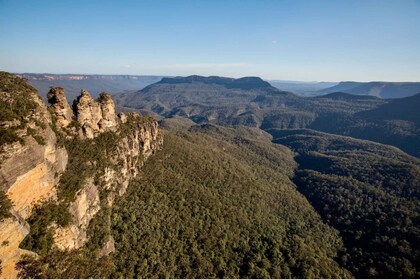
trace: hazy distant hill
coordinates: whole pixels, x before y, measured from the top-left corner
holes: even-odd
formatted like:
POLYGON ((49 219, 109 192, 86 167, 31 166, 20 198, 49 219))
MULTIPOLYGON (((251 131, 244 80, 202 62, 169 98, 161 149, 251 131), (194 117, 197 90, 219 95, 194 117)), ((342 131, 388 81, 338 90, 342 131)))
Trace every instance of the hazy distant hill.
POLYGON ((127 92, 115 97, 120 106, 125 106, 147 114, 153 114, 160 119, 178 117, 187 118, 196 123, 213 123, 221 125, 243 125, 260 128, 265 130, 274 129, 288 129, 309 128, 331 133, 346 135, 393 145, 415 156, 420 157, 420 134, 416 108, 420 107, 416 98, 388 100, 370 96, 362 96, 339 92, 313 98, 298 96, 290 92, 282 91, 259 78, 253 77, 237 79, 218 77, 192 76, 188 77, 166 78, 137 92, 127 92), (383 120, 372 117, 376 115, 383 115, 389 119, 383 120), (390 107, 396 112, 388 113, 390 107), (411 119, 402 116, 409 116, 411 119))
POLYGON ((361 112, 356 115, 365 118, 377 120, 391 120, 395 119, 409 121, 419 124, 420 122, 420 93, 413 96, 397 99, 395 99, 374 109, 367 111, 361 112))
POLYGON ((66 91, 66 97, 70 103, 79 95, 82 88, 87 89, 91 93, 93 97, 97 97, 103 91, 114 94, 130 90, 139 90, 153 83, 160 81, 162 77, 160 76, 143 76, 121 75, 90 75, 68 74, 63 75, 47 74, 21 74, 21 76, 27 79, 29 83, 37 89, 41 97, 46 101, 46 94, 51 86, 62 86, 66 91))
POLYGON ((324 94, 336 92, 344 92, 354 94, 366 95, 370 95, 379 97, 384 98, 400 98, 410 96, 415 94, 420 93, 420 82, 369 82, 365 83, 359 82, 340 82, 339 84, 328 88, 322 89, 317 92, 319 94, 324 94))
POLYGON ((379 98, 375 96, 365 95, 358 95, 350 94, 343 92, 333 92, 335 93, 331 93, 324 95, 316 96, 316 98, 323 98, 337 100, 345 100, 349 101, 358 100, 374 100, 379 98))
POLYGON ((127 92, 116 97, 118 104, 124 106, 136 109, 145 114, 150 114, 165 118, 177 116, 186 117, 197 123, 209 122, 222 125, 244 125, 264 128, 303 128, 311 124, 320 114, 337 113, 353 113, 374 108, 386 101, 380 99, 364 100, 338 100, 307 98, 298 96, 290 92, 282 91, 259 78, 253 77, 248 77, 237 79, 218 77, 212 77, 190 76, 190 77, 165 78, 161 81, 136 92, 127 92))
POLYGON ((345 114, 339 113, 321 116, 311 123, 310 128, 336 134, 346 135, 358 138, 366 139, 396 146, 408 153, 420 158, 420 113, 418 109, 420 106, 420 94, 412 96, 398 99, 387 100, 389 101, 373 109, 361 111, 354 114, 345 114))
POLYGON ((289 91, 301 96, 315 96, 319 94, 318 91, 337 85, 339 83, 333 82, 306 82, 292 81, 272 80, 268 80, 269 83, 273 86, 281 90, 285 91, 289 91))
POLYGON ((199 118, 203 121, 213 121, 217 123, 223 123, 247 116, 255 120, 255 125, 260 126, 266 116, 272 115, 273 111, 281 111, 286 114, 291 112, 295 113, 303 111, 310 114, 316 114, 320 112, 340 112, 345 111, 356 112, 373 108, 386 102, 380 99, 360 100, 360 98, 334 101, 300 97, 290 92, 279 90, 260 78, 254 77, 247 77, 236 79, 212 76, 208 77, 196 76, 165 78, 159 82, 150 85, 143 89, 136 92, 126 92, 116 97, 118 104, 137 109, 150 113, 166 117, 176 115, 185 116, 194 120, 199 118))

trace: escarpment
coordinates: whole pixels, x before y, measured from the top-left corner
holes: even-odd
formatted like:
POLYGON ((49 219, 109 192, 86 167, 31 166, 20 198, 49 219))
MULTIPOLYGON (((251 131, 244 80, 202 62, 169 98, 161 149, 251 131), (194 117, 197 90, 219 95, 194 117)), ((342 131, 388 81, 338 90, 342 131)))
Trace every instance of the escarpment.
MULTIPOLYGON (((48 93, 49 109, 42 101, 35 90, 22 79, 4 72, 0 72, 0 191, 5 193, 12 206, 8 213, 0 217, 0 257, 2 269, 2 277, 14 278, 18 276, 15 265, 24 254, 42 254, 54 249, 60 250, 82 248, 89 238, 88 228, 91 221, 103 207, 111 207, 115 195, 123 195, 131 179, 137 176, 144 161, 160 147, 162 140, 158 133, 157 122, 150 118, 142 117, 136 114, 116 115, 114 102, 109 94, 102 93, 96 101, 84 89, 71 107, 67 101, 62 88, 52 87, 48 93), (61 211, 45 215, 52 206, 61 211), (41 218, 46 227, 35 225, 41 218), (48 238, 47 242, 37 240, 40 238, 48 238), (49 247, 43 248, 46 243, 49 247)), ((109 254, 113 247, 112 238, 110 234, 101 254, 109 254)), ((8 206, 2 200, 2 208, 8 206)))
POLYGON ((126 192, 129 182, 138 175, 145 161, 150 156, 161 146, 163 140, 159 136, 157 124, 154 120, 143 118, 136 114, 130 114, 127 116, 121 114, 119 119, 119 129, 114 133, 101 135, 94 140, 86 139, 92 146, 99 155, 98 161, 90 167, 95 169, 94 173, 87 175, 82 186, 75 194, 75 198, 70 204, 69 208, 72 218, 72 222, 68 226, 56 228, 54 234, 54 242, 58 249, 62 250, 75 249, 82 247, 88 239, 87 231, 90 222, 98 212, 102 206, 111 206, 116 195, 122 195, 126 192), (125 124, 120 120, 127 118, 125 124), (106 193, 101 200, 101 193, 106 193), (100 162, 106 158, 106 163, 100 162), (105 144, 107 147, 99 147, 105 144))
POLYGON ((25 221, 30 215, 34 207, 49 199, 56 197, 56 186, 59 180, 59 175, 65 170, 67 163, 67 151, 57 145, 57 137, 49 125, 51 121, 51 116, 35 89, 27 85, 24 81, 9 74, 2 72, 0 76, 0 107, 1 111, 0 118, 0 191, 4 192, 13 204, 10 215, 6 218, 0 220, 0 258, 2 262, 2 277, 16 277, 15 264, 26 251, 19 248, 20 243, 29 231, 28 225, 25 221))

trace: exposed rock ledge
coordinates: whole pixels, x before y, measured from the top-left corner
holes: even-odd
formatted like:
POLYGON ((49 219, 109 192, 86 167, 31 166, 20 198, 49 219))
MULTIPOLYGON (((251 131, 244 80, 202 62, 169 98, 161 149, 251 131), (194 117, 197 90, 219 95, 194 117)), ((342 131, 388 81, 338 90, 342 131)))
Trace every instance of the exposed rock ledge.
MULTIPOLYGON (((60 176, 65 170, 68 159, 67 151, 57 144, 57 135, 50 127, 55 127, 57 132, 65 134, 67 138, 78 137, 91 139, 107 131, 113 131, 118 133, 119 126, 125 123, 130 116, 121 115, 119 119, 115 114, 115 107, 111 96, 104 93, 97 100, 93 100, 87 91, 83 90, 81 95, 74 103, 72 109, 67 102, 62 88, 52 88, 48 94, 48 98, 51 105, 49 111, 33 88, 27 86, 30 92, 27 97, 34 100, 38 107, 25 117, 24 128, 20 119, 0 123, 1 127, 16 127, 17 134, 23 138, 25 143, 14 142, 0 147, 0 189, 5 192, 14 204, 11 217, 0 222, 0 257, 3 271, 1 277, 8 278, 17 278, 17 272, 14 267, 21 255, 35 253, 19 249, 19 245, 29 231, 29 226, 25 221, 31 214, 33 207, 48 199, 56 199, 57 187, 60 176), (41 144, 34 136, 33 131, 46 142, 41 144)), ((66 228, 56 228, 55 237, 55 245, 60 249, 68 249, 79 248, 84 245, 87 240, 86 231, 91 220, 100 209, 101 203, 99 193, 102 187, 112 191, 107 199, 108 205, 112 204, 114 196, 124 194, 131 179, 137 175, 145 160, 160 147, 162 139, 158 136, 157 122, 152 121, 139 124, 123 137, 110 157, 110 161, 116 163, 113 168, 107 168, 98 182, 94 183, 93 178, 89 178, 70 205, 69 210, 74 222, 66 228)), ((113 251, 113 237, 109 236, 103 249, 99 254, 106 255, 113 251)), ((9 98, 12 94, 0 92, 9 98)))
MULTIPOLYGON (((29 232, 29 227, 25 220, 29 217, 34 206, 50 198, 54 198, 56 194, 56 187, 61 173, 65 170, 68 158, 67 151, 63 148, 58 147, 56 135, 47 123, 51 123, 51 116, 46 107, 36 92, 30 92, 27 97, 35 102, 38 106, 28 115, 24 116, 25 125, 16 127, 16 131, 24 140, 24 144, 17 142, 0 146, 0 189, 6 193, 13 203, 12 217, 7 219, 0 223, 0 255, 3 271, 1 276, 5 278, 16 278, 15 264, 21 255, 29 252, 18 248, 19 244, 29 232), (28 132, 35 131, 37 135, 43 139, 45 143, 41 144, 28 132), (42 123, 42 127, 38 126, 42 123)), ((20 124, 23 120, 16 120, 16 124, 20 124)))
MULTIPOLYGON (((103 175, 99 180, 99 184, 94 184, 93 178, 89 178, 77 195, 75 201, 71 203, 70 207, 73 223, 65 228, 57 228, 54 237, 55 246, 61 250, 67 250, 76 249, 82 247, 88 239, 86 232, 90 222, 100 209, 99 189, 105 189, 111 191, 107 198, 106 198, 108 205, 112 205, 115 195, 124 195, 131 179, 137 176, 144 163, 154 152, 158 150, 162 143, 162 138, 159 137, 157 122, 153 121, 145 124, 139 124, 120 140, 115 150, 110 156, 109 161, 113 164, 113 168, 105 168, 103 175)), ((136 115, 130 115, 131 119, 136 115)), ((110 253, 109 248, 106 252, 110 253)), ((108 245, 110 249, 113 246, 108 245)))

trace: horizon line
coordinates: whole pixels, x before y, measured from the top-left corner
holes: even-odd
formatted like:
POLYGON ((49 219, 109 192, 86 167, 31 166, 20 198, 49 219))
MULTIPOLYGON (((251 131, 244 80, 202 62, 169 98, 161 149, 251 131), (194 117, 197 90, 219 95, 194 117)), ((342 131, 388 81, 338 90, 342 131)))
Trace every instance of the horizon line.
MULTIPOLYGON (((199 76, 206 77, 219 77, 232 78, 234 77, 229 77, 217 75, 211 75, 207 76, 195 74, 185 75, 181 76, 152 74, 141 74, 143 75, 135 74, 101 74, 97 73, 93 74, 83 73, 62 73, 40 72, 9 72, 16 75, 26 75, 24 74, 33 75, 62 75, 64 76, 69 75, 92 76, 122 76, 145 77, 170 77, 168 78, 179 77, 199 76)), ((293 80, 283 79, 285 80, 279 79, 267 79, 260 76, 242 76, 233 79, 248 77, 258 77, 264 80, 269 81, 274 81, 290 83, 296 82, 315 83, 336 83, 347 82, 370 83, 377 82, 394 83, 420 83, 420 81, 396 81, 374 80, 366 81, 348 80, 330 81, 324 80, 320 81, 312 80, 293 80)), ((8 71, 3 70, 4 72, 8 72, 8 71)))

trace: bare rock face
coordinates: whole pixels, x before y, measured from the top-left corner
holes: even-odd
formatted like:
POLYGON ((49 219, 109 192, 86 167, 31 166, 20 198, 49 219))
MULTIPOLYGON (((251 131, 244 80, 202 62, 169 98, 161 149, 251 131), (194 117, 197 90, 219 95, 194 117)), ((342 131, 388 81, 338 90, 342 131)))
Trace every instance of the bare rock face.
MULTIPOLYGON (((115 149, 109 156, 109 160, 113 167, 107 167, 103 170, 102 175, 95 184, 92 177, 86 181, 83 188, 77 195, 75 201, 71 204, 69 209, 72 216, 72 223, 68 226, 64 228, 57 228, 54 237, 54 242, 58 249, 63 250, 69 250, 81 248, 88 241, 87 230, 90 222, 100 209, 99 190, 104 189, 110 191, 105 203, 111 206, 116 195, 122 196, 126 191, 130 181, 139 174, 141 168, 146 160, 162 146, 162 139, 158 132, 158 125, 156 121, 140 122, 141 118, 138 114, 130 113, 127 118, 127 122, 130 122, 130 130, 125 130, 125 134, 121 136, 115 149)), ((108 254, 113 247, 110 243, 104 245, 103 254, 108 254)), ((116 132, 120 134, 124 132, 120 131, 116 132)))
MULTIPOLYGON (((6 123, 7 127, 15 132, 23 140, 4 144, 0 146, 0 189, 6 193, 13 203, 12 212, 13 216, 0 223, 0 240, 3 245, 0 249, 0 255, 3 271, 2 277, 9 278, 16 278, 15 264, 24 250, 19 249, 19 245, 28 232, 28 226, 25 221, 30 215, 34 207, 48 199, 55 197, 59 176, 65 169, 68 157, 65 149, 58 146, 56 136, 49 124, 53 121, 46 106, 33 88, 22 83, 22 81, 16 80, 12 84, 21 86, 11 90, 0 91, 1 102, 9 102, 6 98, 17 100, 19 91, 24 91, 25 102, 31 101, 32 109, 27 111, 22 115, 6 123)), ((15 78, 11 76, 3 76, 2 82, 6 83, 15 78)))
POLYGON ((99 122, 102 118, 102 114, 100 108, 99 103, 92 98, 87 90, 82 90, 80 95, 75 101, 73 106, 74 108, 78 123, 81 125, 82 131, 81 135, 87 138, 91 139, 95 137, 95 132, 99 132, 99 125, 98 127, 99 122))
POLYGON ((117 128, 117 124, 115 112, 115 105, 111 95, 110 95, 106 93, 101 93, 98 99, 98 100, 102 114, 102 118, 99 123, 99 126, 102 131, 115 131, 117 128))
POLYGON ((107 131, 114 131, 117 129, 117 125, 115 113, 115 106, 114 102, 112 98, 109 94, 102 93, 97 101, 92 98, 87 90, 82 90, 80 95, 75 101, 73 106, 74 108, 78 123, 81 125, 82 130, 80 136, 91 139, 94 138, 101 133, 107 131))
POLYGON ((4 220, 0 225, 0 255, 2 262, 2 278, 16 278, 17 274, 15 269, 15 265, 23 255, 30 255, 35 253, 26 250, 20 249, 19 246, 20 243, 29 232, 29 225, 25 221, 21 220, 17 214, 12 212, 13 216, 10 218, 4 220))
POLYGON ((113 237, 111 236, 113 235, 109 235, 107 238, 107 242, 106 240, 105 244, 100 251, 99 254, 100 257, 108 256, 111 253, 115 251, 115 242, 113 237))
MULTIPOLYGON (((7 118, 0 119, 0 128, 13 134, 18 139, 0 144, 0 189, 13 201, 12 216, 0 222, 0 257, 3 272, 1 276, 7 278, 17 278, 15 264, 23 254, 36 254, 19 248, 21 242, 29 232, 30 228, 26 221, 30 216, 34 207, 50 199, 57 199, 57 187, 61 174, 66 170, 68 155, 66 149, 58 144, 58 136, 71 140, 80 125, 79 137, 91 139, 96 137, 101 133, 109 131, 115 132, 115 138, 118 139, 113 150, 107 152, 107 159, 111 163, 103 170, 97 170, 100 178, 88 177, 68 208, 72 218, 71 224, 65 227, 50 225, 54 232, 55 246, 61 250, 81 248, 88 241, 87 230, 90 222, 100 210, 104 202, 111 206, 115 197, 125 193, 130 180, 139 174, 146 159, 159 149, 162 144, 162 139, 159 134, 157 122, 149 118, 143 118, 135 113, 115 115, 115 105, 110 95, 103 93, 95 101, 85 89, 73 104, 73 111, 67 102, 62 88, 52 87, 47 96, 51 104, 50 111, 38 95, 35 89, 10 74, 0 73, 0 101, 3 108, 12 108, 14 104, 25 104, 29 109, 10 113, 7 118), (55 116, 57 129, 63 129, 56 135, 50 127, 53 123, 51 113, 55 116), (105 189, 109 195, 101 199, 100 194, 105 189), (71 125, 74 114, 78 123, 71 125)), ((110 234, 99 254, 104 256, 115 250, 113 239, 110 234)))
POLYGON ((48 101, 51 105, 53 111, 57 118, 57 125, 60 127, 66 127, 71 123, 73 115, 73 112, 70 106, 67 101, 64 93, 64 89, 60 87, 51 87, 51 88, 47 95, 48 101))
MULTIPOLYGON (((154 121, 142 124, 138 123, 132 130, 130 133, 121 139, 117 148, 111 157, 113 162, 115 163, 119 162, 120 169, 116 171, 113 177, 114 185, 118 186, 118 194, 123 195, 126 191, 130 180, 139 174, 139 172, 145 161, 155 152, 161 148, 162 140, 158 132, 158 123, 154 121)), ((137 113, 130 113, 128 117, 133 122, 132 120, 140 117, 137 113)))
POLYGON ((87 240, 86 232, 90 221, 97 213, 100 209, 100 201, 98 188, 93 184, 93 178, 90 178, 79 192, 76 197, 75 201, 70 204, 69 211, 72 216, 73 222, 68 226, 64 228, 60 227, 56 229, 54 237, 54 242, 58 249, 63 250, 79 248, 83 246, 87 240))

